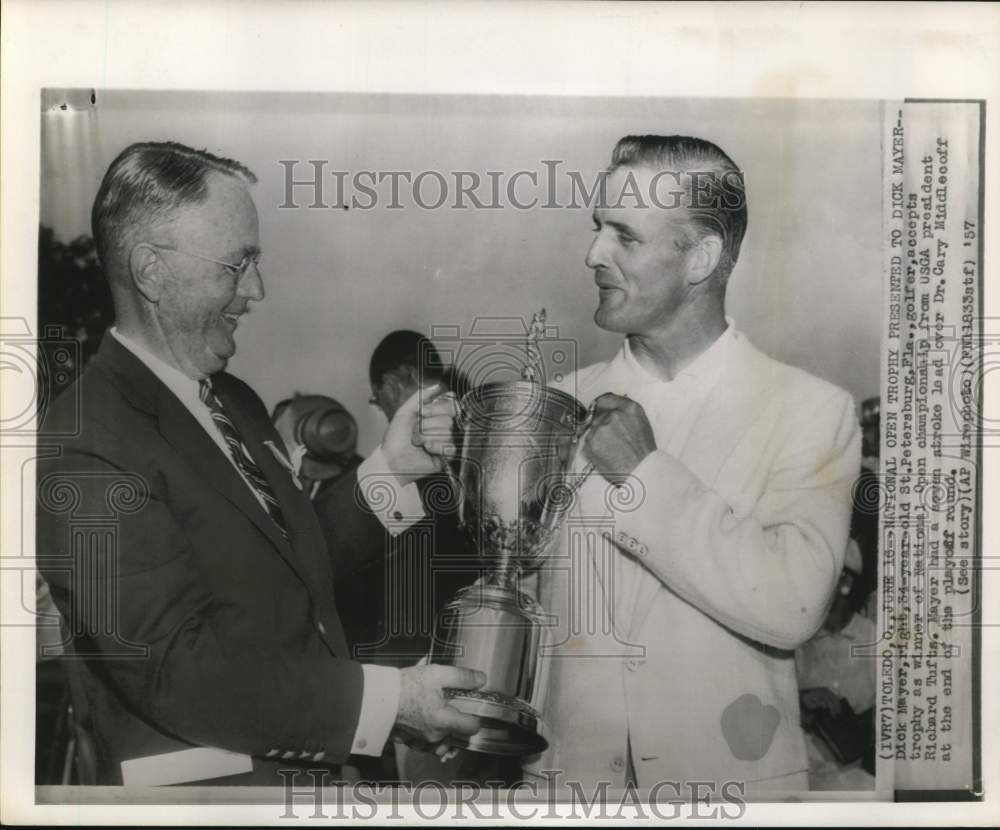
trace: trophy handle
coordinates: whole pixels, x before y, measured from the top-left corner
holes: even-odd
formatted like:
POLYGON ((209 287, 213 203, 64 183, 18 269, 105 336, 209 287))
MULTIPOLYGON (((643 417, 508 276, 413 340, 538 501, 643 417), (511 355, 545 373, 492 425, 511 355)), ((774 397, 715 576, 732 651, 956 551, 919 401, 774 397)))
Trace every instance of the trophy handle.
MULTIPOLYGON (((581 448, 583 439, 591 426, 595 415, 596 405, 596 398, 587 408, 585 415, 578 426, 574 440, 576 447, 571 467, 575 467, 581 448)), ((584 481, 594 470, 595 466, 592 462, 588 462, 581 473, 575 480, 571 487, 574 494, 584 481)))
MULTIPOLYGON (((587 462, 580 474, 573 476, 572 480, 561 491, 557 499, 553 499, 554 489, 549 491, 539 524, 544 527, 548 525, 553 511, 553 501, 565 501, 565 506, 560 509, 565 510, 569 508, 577 492, 584 482, 596 468, 593 462, 587 462)), ((584 417, 578 425, 574 439, 575 448, 573 456, 568 466, 569 471, 576 467, 582 441, 593 420, 595 411, 595 405, 593 401, 587 409, 584 417)))
MULTIPOLYGON (((452 459, 444 458, 443 463, 444 472, 446 473, 456 498, 460 497, 462 490, 462 486, 460 480, 453 467, 452 459)), ((454 428, 457 433, 464 432, 464 427, 465 413, 460 400, 456 399, 455 404, 457 409, 454 419, 454 428)))
MULTIPOLYGON (((583 440, 593 421, 596 408, 596 398, 587 408, 585 415, 578 426, 574 441, 576 447, 571 465, 571 469, 576 466, 578 457, 580 453, 583 440)), ((577 490, 596 468, 594 462, 588 462, 584 467, 580 475, 574 478, 573 483, 569 485, 571 495, 575 496, 577 490)))

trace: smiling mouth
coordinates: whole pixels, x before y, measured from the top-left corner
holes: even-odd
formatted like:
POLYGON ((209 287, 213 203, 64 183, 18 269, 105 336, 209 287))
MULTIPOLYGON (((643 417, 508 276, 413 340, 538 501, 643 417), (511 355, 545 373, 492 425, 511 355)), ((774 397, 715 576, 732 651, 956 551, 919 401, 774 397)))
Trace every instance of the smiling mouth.
POLYGON ((223 313, 221 316, 229 323, 234 330, 235 330, 238 325, 240 315, 238 314, 223 313))

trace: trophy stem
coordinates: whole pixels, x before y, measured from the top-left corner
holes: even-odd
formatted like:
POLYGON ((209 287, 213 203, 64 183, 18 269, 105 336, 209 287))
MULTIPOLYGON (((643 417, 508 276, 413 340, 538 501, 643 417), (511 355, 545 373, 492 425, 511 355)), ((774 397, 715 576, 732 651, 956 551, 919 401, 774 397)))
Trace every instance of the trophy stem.
POLYGON ((549 620, 535 598, 522 588, 522 575, 542 565, 581 478, 572 472, 575 453, 565 451, 579 438, 588 412, 572 395, 545 387, 537 341, 544 335, 544 310, 533 319, 527 346, 528 357, 522 381, 486 384, 466 393, 461 402, 462 450, 458 471, 447 469, 459 502, 459 522, 474 541, 486 575, 458 593, 438 614, 430 655, 431 663, 461 666, 482 672, 488 680, 480 689, 446 689, 453 706, 479 720, 480 729, 461 744, 471 751, 511 756, 535 755, 549 745, 541 714, 545 697, 547 664, 542 658, 549 641, 549 620))
POLYGON ((491 575, 491 582, 499 587, 507 589, 514 589, 518 580, 521 569, 516 559, 512 557, 510 552, 505 550, 501 554, 491 575))

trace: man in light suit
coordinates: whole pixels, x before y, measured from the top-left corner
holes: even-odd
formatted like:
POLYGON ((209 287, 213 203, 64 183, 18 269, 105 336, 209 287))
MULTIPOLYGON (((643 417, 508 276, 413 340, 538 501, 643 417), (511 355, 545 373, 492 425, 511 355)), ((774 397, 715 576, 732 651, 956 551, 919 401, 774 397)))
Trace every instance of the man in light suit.
MULTIPOLYGON (((333 772, 352 753, 379 756, 393 728, 432 742, 453 731, 471 733, 477 725, 445 702, 444 687, 480 685, 479 674, 428 666, 402 669, 361 665, 350 658, 335 604, 332 568, 320 528, 306 495, 300 491, 263 404, 248 386, 224 370, 236 349, 235 332, 253 302, 263 300, 257 213, 249 191, 254 175, 237 162, 173 143, 145 143, 127 147, 108 168, 93 208, 94 237, 115 300, 116 320, 90 370, 51 409, 39 438, 37 551, 42 571, 71 636, 74 697, 78 716, 94 737, 95 783, 135 785, 196 782, 281 784, 277 769, 307 767, 333 772)), ((363 495, 370 486, 393 492, 397 527, 422 515, 414 479, 440 470, 443 446, 421 436, 420 428, 449 429, 453 402, 428 395, 407 400, 357 479, 363 495)), ((381 508, 354 506, 353 485, 344 510, 365 510, 385 522, 381 508)))
POLYGON ((834 592, 847 539, 851 484, 859 466, 859 435, 852 401, 846 391, 759 353, 724 314, 725 291, 747 225, 747 210, 742 173, 725 153, 709 141, 679 136, 622 138, 614 151, 607 181, 608 201, 594 209, 595 236, 586 259, 599 289, 595 323, 626 338, 618 354, 569 377, 563 386, 595 410, 581 455, 594 466, 564 524, 562 545, 540 574, 539 599, 555 617, 546 718, 552 734, 551 748, 526 769, 559 771, 556 781, 576 780, 586 787, 635 785, 661 798, 686 797, 695 781, 711 782, 714 797, 806 789, 807 760, 799 719, 793 651, 820 627, 834 592))

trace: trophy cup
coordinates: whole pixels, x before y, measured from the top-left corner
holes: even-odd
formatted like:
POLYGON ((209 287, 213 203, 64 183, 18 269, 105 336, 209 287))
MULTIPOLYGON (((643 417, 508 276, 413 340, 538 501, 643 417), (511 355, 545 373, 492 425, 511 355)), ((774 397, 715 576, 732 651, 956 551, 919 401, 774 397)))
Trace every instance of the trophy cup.
POLYGON ((536 340, 544 334, 544 310, 535 315, 528 335, 527 360, 520 380, 482 385, 468 392, 461 400, 458 421, 463 433, 458 475, 449 469, 459 503, 459 524, 471 535, 488 572, 474 584, 459 591, 438 615, 429 661, 481 670, 488 677, 485 685, 475 690, 446 689, 452 706, 479 719, 480 729, 471 737, 448 739, 472 751, 507 756, 531 755, 548 746, 541 714, 546 688, 545 663, 541 658, 547 639, 546 617, 539 603, 518 588, 522 575, 538 567, 554 541, 561 521, 570 507, 576 488, 589 472, 589 467, 570 484, 569 477, 579 439, 588 425, 589 412, 572 396, 539 383, 541 360, 536 340))

